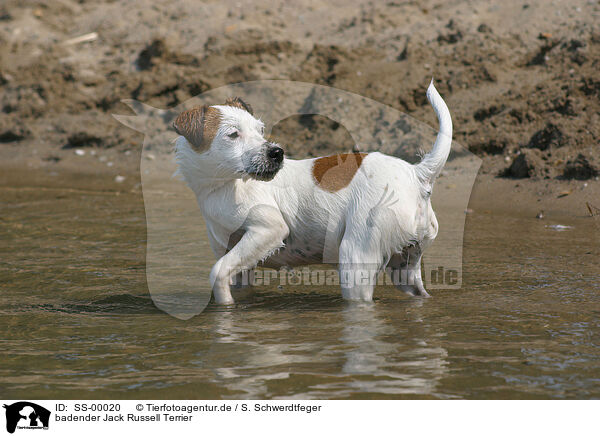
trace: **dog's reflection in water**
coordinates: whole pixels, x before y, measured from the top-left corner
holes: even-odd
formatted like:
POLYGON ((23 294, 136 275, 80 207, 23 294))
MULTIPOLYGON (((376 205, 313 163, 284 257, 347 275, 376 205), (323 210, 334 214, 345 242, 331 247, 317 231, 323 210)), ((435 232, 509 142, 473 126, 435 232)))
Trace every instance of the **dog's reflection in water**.
POLYGON ((447 351, 438 344, 428 325, 420 317, 424 300, 403 301, 408 306, 403 308, 402 319, 395 319, 383 313, 377 303, 350 304, 339 301, 325 311, 296 312, 263 308, 236 309, 214 312, 214 344, 206 355, 203 365, 212 365, 216 381, 235 392, 243 392, 240 397, 295 398, 345 398, 353 394, 434 396, 437 384, 447 371, 447 351), (293 389, 297 383, 304 383, 301 389, 293 389))

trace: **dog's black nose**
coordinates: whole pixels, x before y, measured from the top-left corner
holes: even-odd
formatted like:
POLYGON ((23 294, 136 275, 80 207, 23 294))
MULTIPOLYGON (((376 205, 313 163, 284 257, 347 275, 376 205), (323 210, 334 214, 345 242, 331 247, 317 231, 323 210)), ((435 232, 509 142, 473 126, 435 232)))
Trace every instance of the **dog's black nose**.
POLYGON ((268 150, 267 154, 268 158, 275 162, 279 163, 282 162, 284 155, 284 151, 282 148, 278 147, 273 147, 268 150))

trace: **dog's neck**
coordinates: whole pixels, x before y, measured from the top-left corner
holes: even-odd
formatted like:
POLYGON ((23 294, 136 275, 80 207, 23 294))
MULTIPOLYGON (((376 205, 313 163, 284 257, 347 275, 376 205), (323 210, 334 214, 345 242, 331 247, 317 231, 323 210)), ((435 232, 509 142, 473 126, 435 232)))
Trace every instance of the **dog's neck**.
POLYGON ((200 155, 193 150, 182 136, 177 141, 175 147, 175 159, 178 166, 178 170, 175 174, 181 176, 196 195, 207 194, 228 184, 235 184, 240 178, 221 168, 218 162, 213 162, 209 157, 200 155))

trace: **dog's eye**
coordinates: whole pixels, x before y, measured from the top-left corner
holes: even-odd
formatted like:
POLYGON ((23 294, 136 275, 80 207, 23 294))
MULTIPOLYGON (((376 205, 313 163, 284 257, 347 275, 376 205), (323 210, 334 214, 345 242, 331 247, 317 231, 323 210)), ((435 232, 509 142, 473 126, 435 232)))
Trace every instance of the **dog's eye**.
POLYGON ((265 129, 263 125, 262 127, 261 125, 260 130, 261 135, 265 135, 264 134, 265 129))
POLYGON ((232 139, 235 139, 239 137, 239 133, 236 131, 233 132, 227 136, 232 139))

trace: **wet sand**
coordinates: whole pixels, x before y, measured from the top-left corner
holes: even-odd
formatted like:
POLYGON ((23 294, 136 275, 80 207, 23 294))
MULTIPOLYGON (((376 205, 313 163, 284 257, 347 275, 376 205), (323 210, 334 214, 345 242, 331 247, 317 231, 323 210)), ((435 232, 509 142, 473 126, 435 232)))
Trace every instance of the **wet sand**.
MULTIPOLYGON (((0 8, 0 139, 3 161, 26 158, 41 164, 67 165, 76 149, 108 155, 105 165, 126 159, 125 153, 135 153, 142 141, 141 135, 117 122, 111 115, 132 113, 121 100, 131 98, 161 109, 177 108, 193 97, 226 84, 269 79, 283 79, 330 86, 365 96, 435 127, 435 118, 425 99, 425 88, 433 76, 453 115, 455 140, 483 159, 482 173, 538 180, 584 179, 596 181, 600 164, 597 147, 600 134, 600 83, 597 78, 600 49, 599 5, 590 1, 505 1, 498 4, 480 0, 405 2, 327 2, 308 0, 289 4, 258 1, 247 4, 230 1, 199 3, 191 0, 126 2, 23 2, 9 0, 0 8)), ((292 157, 302 157, 303 144, 314 142, 319 155, 353 148, 343 130, 316 115, 285 120, 277 130, 292 157)), ((353 111, 348 111, 347 122, 352 122, 353 111)))

